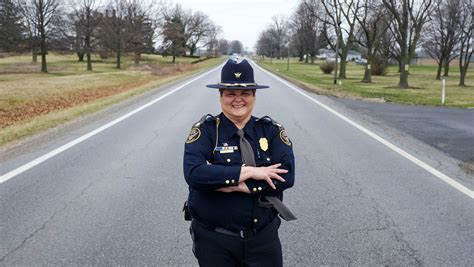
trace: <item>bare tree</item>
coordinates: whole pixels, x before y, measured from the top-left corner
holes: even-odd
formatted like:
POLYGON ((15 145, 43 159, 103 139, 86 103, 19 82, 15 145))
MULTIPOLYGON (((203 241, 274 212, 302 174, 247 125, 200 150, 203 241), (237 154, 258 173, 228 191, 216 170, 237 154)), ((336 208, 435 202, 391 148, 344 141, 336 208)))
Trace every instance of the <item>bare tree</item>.
POLYGON ((223 39, 219 39, 218 42, 218 52, 222 55, 227 55, 229 52, 229 42, 227 40, 223 39))
POLYGON ((333 50, 340 54, 339 78, 346 78, 346 63, 347 55, 352 45, 355 41, 354 35, 357 21, 354 14, 358 14, 361 7, 360 0, 320 0, 325 10, 325 16, 320 18, 323 22, 323 31, 325 38, 333 50), (336 34, 336 40, 334 43, 333 41, 332 35, 336 34))
POLYGON ((202 41, 209 34, 209 30, 212 23, 207 15, 199 11, 193 13, 189 13, 189 17, 187 18, 187 22, 185 26, 186 38, 187 40, 186 45, 190 52, 190 55, 193 56, 196 51, 198 47, 198 43, 202 41))
POLYGON ((428 16, 431 11, 433 0, 422 0, 418 1, 412 0, 403 0, 399 1, 391 0, 382 0, 385 6, 394 17, 394 22, 390 28, 394 35, 400 50, 400 78, 398 88, 409 88, 408 79, 408 74, 410 61, 414 54, 424 25, 427 21, 429 17, 428 16))
POLYGON ((363 79, 362 80, 363 82, 372 83, 371 74, 371 68, 374 58, 381 46, 386 31, 390 24, 390 20, 389 16, 381 4, 381 1, 377 0, 368 0, 363 3, 359 12, 359 14, 353 14, 356 18, 358 22, 358 30, 356 34, 356 41, 367 50, 367 62, 363 79))
MULTIPOLYGON (((93 45, 94 33, 100 22, 101 16, 98 16, 99 9, 99 5, 97 0, 75 0, 71 3, 74 9, 73 14, 73 21, 76 33, 76 43, 79 47, 83 43, 83 51, 86 56, 87 62, 87 70, 92 72, 92 63, 91 54, 93 45)), ((82 53, 77 49, 78 54, 82 53)))
POLYGON ((430 19, 430 23, 426 25, 422 39, 422 45, 424 49, 438 64, 438 68, 436 77, 437 81, 441 79, 441 72, 444 66, 444 76, 448 76, 449 64, 456 56, 455 45, 456 47, 460 32, 459 16, 460 8, 460 0, 436 0, 433 10, 429 15, 430 19))
POLYGON ((232 40, 230 44, 230 52, 231 54, 235 53, 239 54, 243 52, 243 47, 242 43, 238 40, 232 40))
POLYGON ((47 67, 46 55, 48 54, 47 39, 50 35, 53 27, 51 27, 56 19, 58 19, 59 7, 59 2, 56 0, 20 0, 20 6, 25 17, 28 22, 38 34, 39 38, 39 48, 41 56, 41 72, 48 72, 47 67))
POLYGON ((290 26, 292 31, 291 42, 298 54, 299 60, 300 62, 304 59, 307 64, 309 60, 308 54, 311 58, 311 63, 314 63, 314 58, 319 48, 320 42, 319 33, 320 33, 318 17, 322 16, 317 14, 321 12, 320 0, 303 0, 298 6, 290 22, 290 26))
POLYGON ((474 13, 473 0, 461 0, 461 5, 459 17, 460 29, 461 30, 460 35, 459 41, 460 45, 459 61, 460 79, 459 86, 465 86, 465 78, 469 65, 471 59, 472 59, 474 48, 474 39, 473 35, 474 27, 474 19, 473 21, 474 13))
POLYGON ((220 26, 215 25, 214 23, 210 22, 207 29, 207 33, 205 37, 205 45, 207 48, 207 52, 208 56, 217 56, 218 52, 218 36, 221 32, 222 31, 220 26))
POLYGON ((272 44, 273 40, 273 36, 270 32, 268 28, 260 33, 259 38, 256 45, 257 50, 257 54, 260 55, 270 57, 274 56, 273 55, 273 48, 272 44))
POLYGON ((153 1, 148 5, 145 6, 144 2, 139 0, 132 0, 126 5, 125 26, 125 32, 124 37, 125 41, 126 51, 134 53, 134 63, 139 64, 141 58, 141 54, 147 52, 152 52, 153 48, 156 23, 152 18, 156 13, 154 9, 155 4, 153 1))
POLYGON ((102 46, 109 51, 113 51, 115 53, 116 61, 116 68, 121 70, 121 62, 122 54, 124 50, 125 38, 124 31, 125 33, 125 18, 127 11, 127 0, 110 0, 106 6, 105 15, 101 18, 101 22, 98 29, 98 38, 101 45, 102 46))
POLYGON ((272 19, 272 23, 269 28, 269 32, 272 36, 273 44, 272 42, 274 49, 275 47, 277 59, 280 59, 282 47, 284 46, 287 41, 288 35, 288 24, 285 17, 283 16, 273 16, 272 19))
POLYGON ((186 19, 185 12, 180 5, 176 5, 173 9, 169 10, 164 10, 164 23, 162 27, 163 43, 166 50, 170 51, 173 57, 172 62, 175 63, 176 57, 185 53, 186 43, 185 21, 186 19))

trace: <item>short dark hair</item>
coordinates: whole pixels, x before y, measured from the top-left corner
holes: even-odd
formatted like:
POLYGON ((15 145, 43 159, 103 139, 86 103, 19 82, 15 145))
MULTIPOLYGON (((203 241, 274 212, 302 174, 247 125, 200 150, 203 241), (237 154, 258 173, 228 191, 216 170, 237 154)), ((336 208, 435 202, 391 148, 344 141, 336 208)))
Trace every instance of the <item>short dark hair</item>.
MULTIPOLYGON (((224 89, 225 90, 227 89, 220 88, 219 91, 221 98, 223 94, 224 89)), ((254 97, 256 93, 256 89, 251 89, 253 95, 254 97)))

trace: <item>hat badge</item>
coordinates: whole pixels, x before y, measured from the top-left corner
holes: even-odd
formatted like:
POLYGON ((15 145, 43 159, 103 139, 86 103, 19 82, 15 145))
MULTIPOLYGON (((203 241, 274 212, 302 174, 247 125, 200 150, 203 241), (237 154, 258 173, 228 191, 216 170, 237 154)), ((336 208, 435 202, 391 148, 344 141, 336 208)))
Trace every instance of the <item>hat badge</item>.
POLYGON ((242 73, 238 72, 235 72, 234 74, 236 78, 240 78, 240 77, 242 73))

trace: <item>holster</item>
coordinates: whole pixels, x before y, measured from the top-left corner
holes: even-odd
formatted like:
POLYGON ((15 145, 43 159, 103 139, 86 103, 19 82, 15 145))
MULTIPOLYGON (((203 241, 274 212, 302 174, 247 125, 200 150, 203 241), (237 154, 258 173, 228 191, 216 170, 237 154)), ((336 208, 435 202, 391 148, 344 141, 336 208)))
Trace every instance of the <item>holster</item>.
POLYGON ((190 213, 187 201, 185 201, 183 207, 182 211, 184 212, 184 220, 187 221, 191 221, 192 219, 191 213, 190 213))

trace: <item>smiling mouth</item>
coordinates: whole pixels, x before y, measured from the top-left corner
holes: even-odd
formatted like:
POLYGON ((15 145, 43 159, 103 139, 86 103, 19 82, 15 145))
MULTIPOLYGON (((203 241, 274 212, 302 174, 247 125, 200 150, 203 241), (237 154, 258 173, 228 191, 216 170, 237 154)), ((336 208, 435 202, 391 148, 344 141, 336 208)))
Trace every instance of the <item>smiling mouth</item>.
POLYGON ((236 109, 240 109, 246 106, 244 105, 233 105, 232 107, 236 109))

